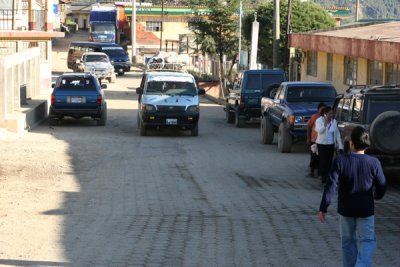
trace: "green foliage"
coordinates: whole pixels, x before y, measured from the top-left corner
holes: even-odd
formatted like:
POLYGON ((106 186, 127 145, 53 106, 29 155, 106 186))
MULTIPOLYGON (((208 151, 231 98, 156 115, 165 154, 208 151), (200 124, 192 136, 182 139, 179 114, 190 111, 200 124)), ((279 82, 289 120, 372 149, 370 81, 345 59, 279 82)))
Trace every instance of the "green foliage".
MULTIPOLYGON (((360 2, 360 19, 398 19, 400 14, 400 0, 364 0, 360 2)), ((314 1, 324 7, 343 7, 350 8, 355 15, 355 5, 356 1, 336 0, 316 0, 314 1)))
MULTIPOLYGON (((273 0, 260 6, 250 13, 246 14, 243 21, 243 37, 249 42, 251 42, 251 31, 252 23, 254 20, 254 11, 257 12, 257 20, 260 24, 259 29, 258 54, 259 60, 262 64, 266 64, 272 67, 273 47, 273 32, 274 10, 274 5, 273 0)), ((307 2, 301 2, 298 0, 292 0, 292 6, 291 25, 290 29, 294 33, 332 28, 336 25, 334 19, 324 10, 318 4, 307 2)), ((287 49, 285 46, 287 36, 286 31, 288 7, 286 1, 280 1, 280 51, 281 59, 287 53, 287 49)), ((285 68, 282 64, 281 68, 285 68)))
POLYGON ((202 4, 208 7, 209 11, 207 19, 203 19, 202 14, 195 9, 195 18, 189 23, 197 39, 197 43, 200 45, 200 49, 203 53, 207 53, 211 55, 218 55, 221 59, 224 54, 231 58, 237 51, 238 47, 238 18, 234 16, 238 8, 238 4, 237 0, 229 0, 225 2, 221 0, 207 0, 202 2, 202 4))

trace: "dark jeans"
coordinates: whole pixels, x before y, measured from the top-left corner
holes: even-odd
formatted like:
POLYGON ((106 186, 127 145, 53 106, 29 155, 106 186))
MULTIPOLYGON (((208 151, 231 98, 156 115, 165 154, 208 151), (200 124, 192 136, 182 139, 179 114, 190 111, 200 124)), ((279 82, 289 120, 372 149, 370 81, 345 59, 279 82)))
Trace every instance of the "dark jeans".
POLYGON ((332 164, 334 154, 334 150, 335 148, 334 144, 328 145, 317 144, 318 148, 319 158, 319 172, 322 177, 322 182, 324 183, 327 181, 329 172, 332 164))
MULTIPOLYGON (((316 153, 312 153, 314 152, 310 151, 310 162, 309 166, 312 174, 315 171, 313 170, 318 170, 318 175, 320 174, 319 171, 319 155, 316 153)), ((316 143, 315 142, 311 142, 310 146, 311 146, 316 143)))

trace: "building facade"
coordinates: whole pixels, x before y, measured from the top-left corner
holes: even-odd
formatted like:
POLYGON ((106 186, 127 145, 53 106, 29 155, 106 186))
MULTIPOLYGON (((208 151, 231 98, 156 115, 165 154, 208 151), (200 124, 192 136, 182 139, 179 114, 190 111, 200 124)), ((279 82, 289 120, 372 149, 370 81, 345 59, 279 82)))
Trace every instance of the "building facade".
POLYGON ((360 24, 361 25, 343 27, 328 31, 301 33, 294 33, 289 35, 289 47, 297 52, 292 53, 291 76, 303 81, 324 81, 331 82, 339 92, 342 92, 352 85, 371 84, 375 85, 394 84, 400 84, 400 55, 398 52, 400 48, 400 22, 395 22, 360 24), (297 75, 292 73, 298 71, 297 75))

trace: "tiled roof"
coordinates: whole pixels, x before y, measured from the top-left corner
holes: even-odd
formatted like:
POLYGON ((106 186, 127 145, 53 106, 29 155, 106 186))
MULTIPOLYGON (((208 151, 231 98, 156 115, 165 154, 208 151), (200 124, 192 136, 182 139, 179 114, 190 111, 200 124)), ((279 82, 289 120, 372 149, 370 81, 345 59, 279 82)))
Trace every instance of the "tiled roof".
POLYGON ((154 33, 150 32, 146 32, 145 27, 145 26, 139 23, 137 23, 136 26, 136 43, 141 46, 150 45, 158 45, 160 42, 160 40, 154 33))

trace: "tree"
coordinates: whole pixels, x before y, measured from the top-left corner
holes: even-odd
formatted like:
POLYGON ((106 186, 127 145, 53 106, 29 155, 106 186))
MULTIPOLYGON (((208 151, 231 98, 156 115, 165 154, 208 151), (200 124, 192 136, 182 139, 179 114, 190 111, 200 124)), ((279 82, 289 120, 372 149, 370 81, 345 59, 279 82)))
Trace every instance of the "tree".
MULTIPOLYGON (((257 12, 257 20, 260 24, 260 28, 258 46, 258 53, 259 61, 263 64, 267 64, 268 66, 272 66, 273 50, 273 31, 274 7, 273 1, 259 6, 244 16, 243 29, 244 37, 249 43, 251 40, 251 26, 254 19, 254 12, 257 12)), ((292 6, 290 31, 295 33, 332 28, 335 26, 335 21, 328 13, 317 4, 310 2, 301 2, 298 0, 292 0, 292 6)), ((286 29, 288 8, 287 2, 281 0, 280 5, 280 49, 279 54, 288 57, 288 48, 286 47, 287 31, 286 29)), ((288 61, 284 57, 281 61, 280 68, 285 69, 289 66, 283 63, 288 61)))
POLYGON ((238 4, 238 0, 228 0, 224 2, 221 0, 206 0, 201 3, 209 8, 208 14, 203 14, 195 10, 195 17, 190 21, 190 26, 196 37, 199 48, 204 54, 206 53, 213 56, 217 56, 219 60, 220 66, 219 78, 221 87, 224 93, 227 93, 225 85, 225 72, 223 62, 225 56, 232 59, 232 64, 235 64, 238 51, 238 20, 237 16, 238 4), (202 18, 206 15, 206 19, 202 18))

